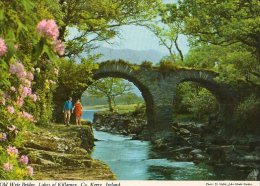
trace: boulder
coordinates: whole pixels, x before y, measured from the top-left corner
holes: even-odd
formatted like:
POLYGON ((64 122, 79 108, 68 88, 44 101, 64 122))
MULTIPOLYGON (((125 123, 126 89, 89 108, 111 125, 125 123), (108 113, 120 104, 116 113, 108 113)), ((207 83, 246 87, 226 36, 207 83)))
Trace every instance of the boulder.
POLYGON ((179 131, 180 134, 183 135, 190 135, 190 131, 184 128, 180 128, 179 131))
POLYGON ((196 154, 200 154, 204 152, 200 149, 195 149, 191 151, 190 154, 195 155, 196 154))
POLYGON ((186 153, 186 154, 190 152, 192 149, 192 147, 181 147, 183 148, 179 148, 177 149, 171 150, 171 152, 178 153, 186 153))
POLYGON ((204 155, 200 154, 196 154, 193 156, 193 160, 196 161, 202 161, 206 159, 206 157, 204 155))

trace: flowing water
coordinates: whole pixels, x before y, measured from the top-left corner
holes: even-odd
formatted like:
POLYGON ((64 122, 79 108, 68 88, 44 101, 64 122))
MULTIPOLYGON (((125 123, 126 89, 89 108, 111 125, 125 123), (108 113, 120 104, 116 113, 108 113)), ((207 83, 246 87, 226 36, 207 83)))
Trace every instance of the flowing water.
MULTIPOLYGON (((110 168, 116 175, 118 179, 123 180, 203 180, 216 179, 216 178, 211 169, 203 165, 195 165, 191 162, 180 162, 170 161, 164 158, 156 159, 151 159, 151 146, 148 141, 132 140, 131 141, 131 137, 113 134, 107 132, 103 132, 94 130, 94 134, 95 138, 99 140, 95 142, 95 148, 92 154, 93 158, 101 160, 107 164, 110 168)), ((93 115, 96 110, 88 110, 83 113, 83 119, 93 120, 93 115)))

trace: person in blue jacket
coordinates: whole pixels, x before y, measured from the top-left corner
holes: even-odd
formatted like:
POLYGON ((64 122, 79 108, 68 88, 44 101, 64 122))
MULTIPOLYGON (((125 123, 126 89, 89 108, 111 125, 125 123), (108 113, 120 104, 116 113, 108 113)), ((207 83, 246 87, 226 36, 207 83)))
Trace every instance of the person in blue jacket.
POLYGON ((68 127, 70 120, 70 118, 72 111, 73 108, 72 99, 70 96, 67 101, 65 103, 63 109, 64 117, 64 121, 65 125, 67 125, 68 127))

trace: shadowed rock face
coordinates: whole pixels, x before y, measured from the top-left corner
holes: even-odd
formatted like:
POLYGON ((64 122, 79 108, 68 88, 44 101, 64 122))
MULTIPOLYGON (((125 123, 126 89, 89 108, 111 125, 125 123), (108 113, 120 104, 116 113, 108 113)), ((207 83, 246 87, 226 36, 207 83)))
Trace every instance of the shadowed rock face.
MULTIPOLYGON (((163 71, 161 71, 157 68, 148 68, 136 65, 131 65, 123 61, 108 61, 100 64, 98 69, 93 72, 93 77, 97 80, 103 78, 111 77, 122 78, 127 80, 133 83, 140 90, 145 101, 147 110, 146 111, 147 116, 148 126, 151 130, 165 129, 169 128, 169 123, 171 123, 173 110, 172 105, 174 99, 176 88, 180 83, 188 81, 199 83, 203 87, 207 89, 213 93, 216 97, 219 102, 220 106, 220 113, 224 115, 227 108, 227 101, 231 106, 235 98, 233 98, 231 92, 225 85, 220 84, 213 79, 219 75, 212 71, 188 69, 178 69, 163 71)), ((230 113, 230 106, 228 109, 230 113)))

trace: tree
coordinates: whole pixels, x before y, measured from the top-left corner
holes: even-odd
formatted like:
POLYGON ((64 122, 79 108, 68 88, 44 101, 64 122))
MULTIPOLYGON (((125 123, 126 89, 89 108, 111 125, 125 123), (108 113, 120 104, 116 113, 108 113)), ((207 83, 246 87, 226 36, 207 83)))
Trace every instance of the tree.
POLYGON ((110 111, 112 112, 114 110, 113 105, 115 105, 115 98, 119 96, 124 94, 124 93, 129 91, 132 90, 132 86, 128 81, 127 83, 123 80, 116 78, 108 78, 101 80, 97 81, 88 89, 91 94, 96 95, 101 97, 105 96, 107 99, 109 110, 110 111))
POLYGON ((140 97, 134 93, 132 92, 128 92, 123 95, 117 97, 116 99, 116 103, 119 104, 125 104, 129 105, 131 104, 142 103, 144 101, 142 97, 140 97))
POLYGON ((124 25, 135 24, 139 25, 149 20, 154 16, 160 0, 91 0, 59 0, 59 4, 60 4, 63 15, 62 26, 60 30, 60 37, 63 41, 67 40, 67 51, 66 56, 70 57, 77 56, 83 52, 87 52, 91 49, 95 47, 94 42, 100 41, 104 41, 108 42, 109 39, 114 37, 117 33, 120 26, 124 25), (70 28, 77 30, 77 35, 73 37, 68 37, 70 28))
POLYGON ((259 85, 260 83, 259 79, 254 76, 252 72, 259 68, 258 62, 254 55, 245 48, 238 44, 234 44, 229 46, 221 46, 209 44, 205 44, 203 45, 191 48, 189 52, 185 58, 184 62, 179 64, 182 65, 194 68, 200 68, 213 70, 219 72, 219 76, 217 79, 223 82, 231 84, 238 84, 242 81, 248 83, 248 84, 259 85))
POLYGON ((173 106, 176 114, 192 114, 194 119, 201 120, 203 120, 210 116, 209 115, 217 112, 218 110, 217 101, 213 94, 206 89, 195 83, 189 82, 184 82, 177 87, 176 96, 174 100, 173 106))
POLYGON ((182 52, 178 44, 178 39, 180 35, 183 31, 183 20, 181 16, 181 12, 178 9, 177 5, 175 4, 162 4, 159 9, 158 12, 158 16, 157 20, 147 26, 157 37, 159 40, 160 44, 167 48, 168 52, 169 50, 170 57, 174 60, 172 61, 176 61, 177 55, 180 57, 181 61, 183 61, 184 57, 182 52), (177 49, 177 53, 176 55, 176 51, 177 49))
MULTIPOLYGON (((260 63, 260 2, 257 0, 237 0, 229 1, 217 0, 213 1, 201 0, 180 0, 179 3, 180 8, 185 16, 184 18, 185 24, 185 34, 191 35, 195 37, 197 41, 201 42, 215 44, 213 45, 228 46, 233 44, 237 44, 241 45, 254 55, 257 59, 259 65, 260 63)), ((260 67, 251 72, 252 74, 260 78, 260 67)))

